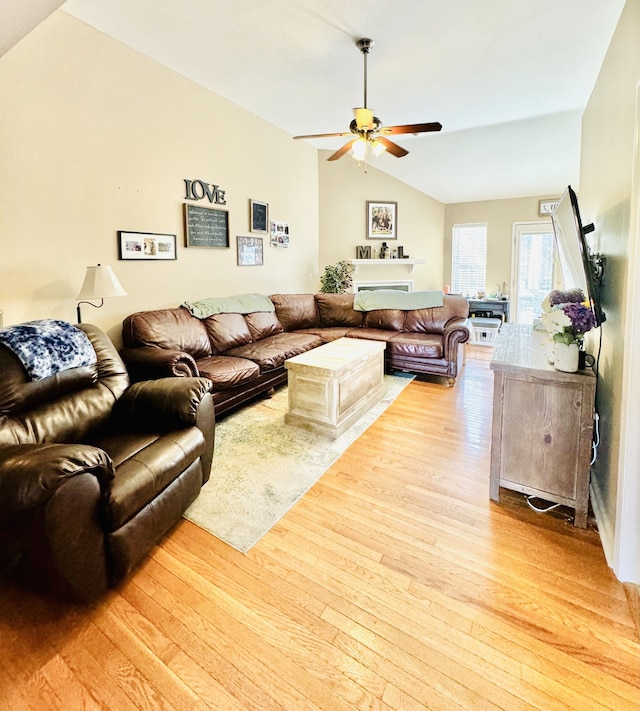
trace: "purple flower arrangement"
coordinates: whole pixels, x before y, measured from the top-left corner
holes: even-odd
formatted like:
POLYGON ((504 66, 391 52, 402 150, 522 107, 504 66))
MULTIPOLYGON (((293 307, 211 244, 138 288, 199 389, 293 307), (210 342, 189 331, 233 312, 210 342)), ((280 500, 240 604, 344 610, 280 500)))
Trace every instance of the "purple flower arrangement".
POLYGON ((577 288, 566 291, 552 290, 548 296, 549 303, 551 307, 564 304, 573 303, 581 303, 585 302, 585 297, 583 291, 577 288))
POLYGON ((595 327, 595 319, 592 311, 585 299, 584 293, 579 289, 574 289, 567 291, 553 290, 543 302, 543 312, 542 319, 546 330, 553 334, 553 340, 558 343, 570 344, 582 340, 585 333, 595 327))
POLYGON ((570 302, 559 305, 572 322, 569 328, 573 336, 578 339, 595 326, 595 319, 592 310, 580 302, 570 302))

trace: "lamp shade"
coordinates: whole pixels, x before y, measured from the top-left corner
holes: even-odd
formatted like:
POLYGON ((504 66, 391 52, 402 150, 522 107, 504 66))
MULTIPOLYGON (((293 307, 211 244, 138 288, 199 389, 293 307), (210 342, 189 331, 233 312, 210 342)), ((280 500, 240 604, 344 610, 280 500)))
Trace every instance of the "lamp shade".
POLYGON ((122 286, 110 266, 97 264, 97 266, 88 266, 83 284, 79 293, 77 299, 96 299, 109 297, 126 296, 127 293, 122 286))

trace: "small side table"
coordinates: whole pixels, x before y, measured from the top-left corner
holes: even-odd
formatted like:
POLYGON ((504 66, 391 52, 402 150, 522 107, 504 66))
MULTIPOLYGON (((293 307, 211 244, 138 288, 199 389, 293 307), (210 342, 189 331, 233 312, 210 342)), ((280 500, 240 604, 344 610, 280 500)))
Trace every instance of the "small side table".
POLYGON ((504 321, 509 321, 509 300, 487 299, 467 299, 469 306, 469 315, 473 316, 476 312, 486 314, 500 318, 504 321))

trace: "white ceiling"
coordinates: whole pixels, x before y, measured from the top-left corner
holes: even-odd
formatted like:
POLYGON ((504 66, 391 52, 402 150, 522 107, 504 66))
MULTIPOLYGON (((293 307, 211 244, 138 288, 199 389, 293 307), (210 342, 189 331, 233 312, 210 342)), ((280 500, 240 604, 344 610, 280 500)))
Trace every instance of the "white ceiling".
POLYGON ((33 0, 29 2, 22 0, 2 0, 0 4, 0 57, 24 37, 38 24, 56 9, 63 4, 64 0, 33 0))
MULTIPOLYGON (((368 103, 386 125, 440 120, 444 127, 442 133, 395 137, 411 153, 400 160, 384 154, 374 166, 446 203, 560 193, 569 184, 578 185, 581 117, 626 0, 332 0, 66 0, 63 10, 248 110, 292 135, 347 131, 353 107, 363 105, 363 59, 354 42, 361 36, 376 41, 368 60, 368 103)), ((344 139, 324 139, 312 143, 319 148, 337 149, 344 139)), ((58 6, 58 1, 32 0, 30 6, 58 6)))

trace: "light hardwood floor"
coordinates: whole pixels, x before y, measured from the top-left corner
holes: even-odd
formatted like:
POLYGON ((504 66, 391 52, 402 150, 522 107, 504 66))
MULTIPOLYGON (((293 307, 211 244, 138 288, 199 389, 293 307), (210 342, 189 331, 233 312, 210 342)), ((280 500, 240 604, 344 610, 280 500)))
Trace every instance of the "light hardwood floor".
POLYGON ((89 609, 50 601, 24 592, 5 581, 0 586, 0 710, 150 709, 297 710, 397 709, 586 711, 640 709, 640 645, 623 591, 605 563, 596 530, 576 530, 567 516, 534 514, 512 493, 498 505, 489 501, 489 449, 492 387, 487 348, 475 347, 454 389, 436 383, 415 381, 294 507, 245 557, 185 520, 126 583, 89 609))

